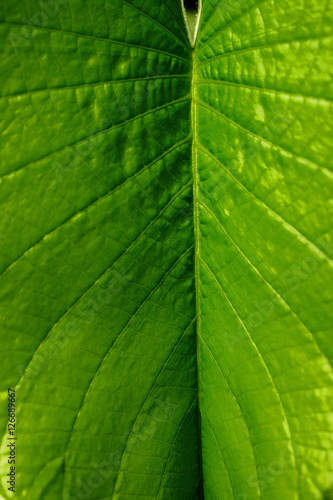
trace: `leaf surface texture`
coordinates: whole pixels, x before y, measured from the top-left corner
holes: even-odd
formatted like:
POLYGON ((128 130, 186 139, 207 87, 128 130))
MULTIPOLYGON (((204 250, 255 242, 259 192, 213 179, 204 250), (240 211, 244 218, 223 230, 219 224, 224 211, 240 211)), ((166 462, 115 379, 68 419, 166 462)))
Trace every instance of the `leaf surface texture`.
MULTIPOLYGON (((332 290, 332 196, 332 2, 305 1, 203 0, 195 48, 189 42, 180 0, 65 0, 50 2, 1 0, 0 4, 2 49, 1 124, 3 154, 0 160, 1 245, 0 294, 2 388, 1 423, 7 419, 7 387, 16 387, 19 459, 17 470, 18 498, 33 500, 185 499, 238 500, 312 500, 328 498, 333 484, 332 427, 332 290)), ((7 433, 3 424, 1 452, 3 498, 7 496, 7 433)))

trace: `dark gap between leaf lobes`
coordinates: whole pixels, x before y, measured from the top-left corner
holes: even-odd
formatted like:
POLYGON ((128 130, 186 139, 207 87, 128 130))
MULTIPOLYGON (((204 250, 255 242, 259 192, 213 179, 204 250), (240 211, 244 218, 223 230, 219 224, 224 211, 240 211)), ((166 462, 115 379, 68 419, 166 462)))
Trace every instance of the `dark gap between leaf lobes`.
POLYGON ((194 46, 195 42, 197 27, 199 12, 200 3, 198 2, 201 0, 183 0, 183 9, 186 20, 187 29, 188 31, 189 37, 192 47, 194 46))
POLYGON ((198 12, 198 0, 183 0, 184 6, 186 10, 191 10, 197 12, 198 12))

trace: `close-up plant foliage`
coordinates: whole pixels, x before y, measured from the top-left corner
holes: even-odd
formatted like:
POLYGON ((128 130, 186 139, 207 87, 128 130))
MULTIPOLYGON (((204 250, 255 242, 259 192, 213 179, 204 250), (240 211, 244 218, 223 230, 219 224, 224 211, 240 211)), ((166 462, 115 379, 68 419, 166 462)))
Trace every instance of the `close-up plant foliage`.
POLYGON ((327 500, 333 498, 332 297, 332 257, 333 1, 319 0, 0 0, 1 75, 0 240, 1 436, 1 499, 37 500, 187 500, 327 500))

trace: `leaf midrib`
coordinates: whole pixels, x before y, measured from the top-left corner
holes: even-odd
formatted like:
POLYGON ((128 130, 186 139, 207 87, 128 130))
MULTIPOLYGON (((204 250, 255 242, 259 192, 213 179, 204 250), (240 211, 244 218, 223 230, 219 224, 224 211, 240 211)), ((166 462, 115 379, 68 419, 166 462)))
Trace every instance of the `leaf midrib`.
POLYGON ((186 11, 182 0, 178 0, 182 3, 183 22, 187 33, 189 44, 191 48, 191 92, 190 96, 191 102, 191 124, 192 146, 191 150, 192 168, 193 198, 194 254, 194 272, 195 278, 194 282, 195 290, 196 344, 197 405, 198 446, 199 479, 194 491, 198 491, 198 497, 200 500, 204 499, 202 456, 201 415, 201 364, 200 341, 201 317, 200 284, 200 237, 199 194, 199 186, 200 180, 198 164, 197 111, 198 100, 196 95, 197 93, 196 43, 200 26, 202 7, 201 0, 199 0, 198 16, 195 34, 193 41, 186 19, 186 11))
POLYGON ((202 447, 201 434, 201 364, 200 341, 201 317, 200 288, 200 228, 199 205, 199 185, 200 179, 198 166, 197 127, 197 105, 198 101, 196 97, 197 90, 196 87, 196 53, 194 44, 192 52, 191 95, 191 120, 192 142, 192 168, 193 190, 193 211, 194 233, 194 260, 195 282, 195 296, 196 318, 196 358, 197 380, 197 412, 199 463, 199 470, 201 478, 201 488, 199 491, 200 498, 204 498, 203 491, 202 447))

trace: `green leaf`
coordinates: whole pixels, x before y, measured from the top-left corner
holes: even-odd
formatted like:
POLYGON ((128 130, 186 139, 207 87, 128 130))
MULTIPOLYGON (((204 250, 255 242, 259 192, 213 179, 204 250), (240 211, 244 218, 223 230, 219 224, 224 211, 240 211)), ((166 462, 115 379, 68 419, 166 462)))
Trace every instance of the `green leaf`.
POLYGON ((8 387, 16 390, 16 498, 34 500, 212 499, 217 500, 318 500, 331 498, 333 481, 332 356, 332 201, 332 59, 333 3, 318 1, 203 0, 194 48, 190 43, 181 0, 2 0, 0 4, 1 68, 1 224, 0 297, 1 345, 1 497, 12 498, 8 489, 9 457, 7 419, 8 387))

